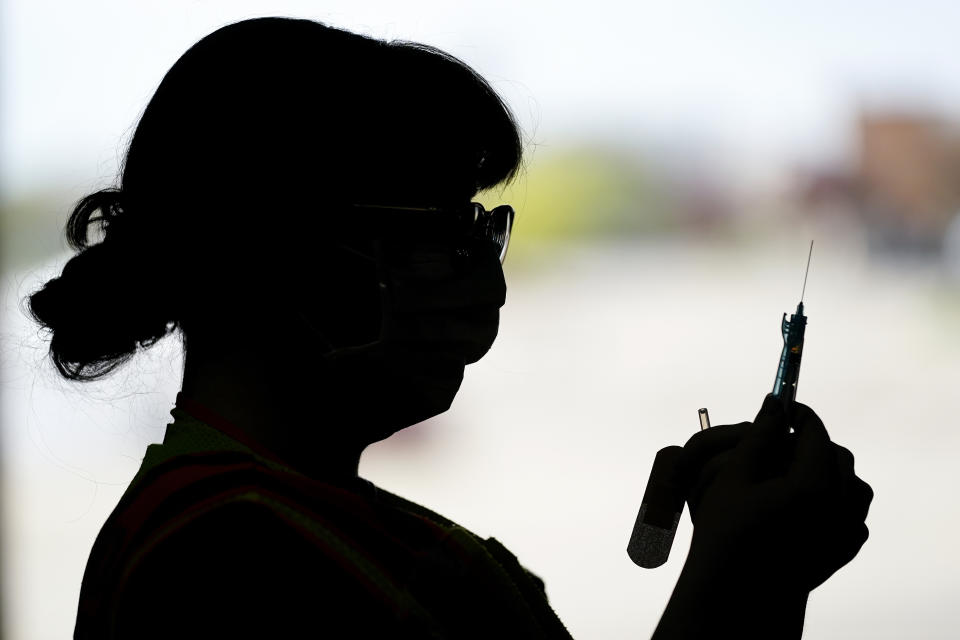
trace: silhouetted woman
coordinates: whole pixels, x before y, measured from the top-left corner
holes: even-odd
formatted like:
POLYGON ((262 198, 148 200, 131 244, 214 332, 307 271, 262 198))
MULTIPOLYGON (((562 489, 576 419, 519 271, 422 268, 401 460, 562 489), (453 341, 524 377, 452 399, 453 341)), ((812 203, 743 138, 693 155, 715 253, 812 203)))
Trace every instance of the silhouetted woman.
MULTIPOLYGON (((185 346, 184 380, 162 444, 149 445, 143 464, 95 541, 83 578, 75 638, 563 638, 569 635, 546 601, 543 583, 493 538, 483 539, 430 511, 358 478, 358 459, 366 446, 449 408, 468 365, 483 356, 495 338, 506 289, 501 266, 514 214, 507 205, 488 212, 470 202, 478 191, 510 181, 522 163, 519 130, 507 107, 484 80, 458 59, 423 44, 378 41, 305 20, 262 18, 224 26, 189 49, 168 72, 140 118, 123 166, 121 184, 81 199, 70 218, 66 235, 78 254, 30 300, 31 313, 52 332, 51 357, 63 376, 76 381, 97 380, 164 336, 178 331, 185 346), (90 244, 88 227, 100 227, 103 240, 90 244)), ((809 584, 792 564, 781 576, 766 575, 744 541, 775 533, 758 515, 821 516, 826 507, 779 507, 780 493, 744 507, 736 497, 751 488, 746 477, 726 478, 722 461, 757 452, 759 425, 785 420, 767 410, 756 423, 720 427, 684 447, 696 463, 697 545, 657 633, 663 637, 706 637, 705 615, 714 638, 736 628, 745 636, 760 628, 739 620, 721 593, 712 604, 699 599, 721 583, 771 614, 757 617, 770 638, 798 634, 809 584), (765 591, 786 584, 776 604, 765 591)), ((847 544, 825 563, 832 573, 859 549, 847 544)), ((808 448, 835 454, 825 433, 808 448)), ((796 557, 823 553, 826 543, 816 540, 796 557)), ((764 519, 785 528, 796 524, 790 517, 764 519)), ((848 502, 836 503, 838 514, 853 511, 848 502)), ((842 481, 853 482, 852 462, 842 481)))

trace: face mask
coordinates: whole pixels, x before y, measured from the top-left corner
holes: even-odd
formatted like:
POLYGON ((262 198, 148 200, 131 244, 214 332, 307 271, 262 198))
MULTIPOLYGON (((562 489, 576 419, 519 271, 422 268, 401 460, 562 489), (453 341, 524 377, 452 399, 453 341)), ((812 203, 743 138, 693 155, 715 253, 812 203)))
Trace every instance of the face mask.
POLYGON ((336 347, 303 315, 322 345, 328 392, 323 395, 335 399, 337 407, 330 407, 349 423, 365 425, 363 437, 371 442, 385 438, 396 431, 444 412, 449 408, 462 382, 465 365, 478 361, 490 348, 497 334, 500 307, 504 304, 506 287, 498 255, 492 246, 478 240, 458 250, 441 247, 414 247, 400 251, 376 242, 375 255, 380 292, 381 325, 379 338, 370 344, 336 347))

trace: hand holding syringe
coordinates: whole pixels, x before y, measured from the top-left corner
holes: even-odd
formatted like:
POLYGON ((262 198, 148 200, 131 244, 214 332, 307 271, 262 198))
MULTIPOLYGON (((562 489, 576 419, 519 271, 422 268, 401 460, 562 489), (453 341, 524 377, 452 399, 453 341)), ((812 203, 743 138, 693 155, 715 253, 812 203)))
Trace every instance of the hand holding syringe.
POLYGON ((667 560, 685 502, 689 502, 695 529, 691 553, 716 553, 733 562, 737 571, 756 572, 771 580, 782 579, 814 588, 855 555, 867 537, 863 521, 873 494, 868 485, 854 475, 852 453, 830 441, 822 422, 810 408, 795 402, 806 320, 802 303, 806 277, 800 303, 788 322, 785 313, 781 325, 784 342, 773 388, 754 422, 710 427, 706 409, 700 409, 701 429, 682 447, 666 447, 657 454, 627 551, 637 565, 652 569, 667 560), (809 501, 810 494, 818 495, 818 501, 809 501), (777 567, 777 576, 766 575, 777 567))
MULTIPOLYGON (((684 451, 681 447, 667 447, 657 453, 632 535, 628 544, 628 554, 635 563, 644 568, 654 568, 666 563, 682 512, 688 489, 681 462, 684 451)), ((803 300, 813 245, 811 241, 800 304, 788 322, 785 313, 781 324, 784 342, 772 394, 782 402, 785 409, 795 398, 801 360, 806 318, 803 314, 803 300)), ((707 408, 701 408, 698 412, 701 432, 711 427, 707 408)))

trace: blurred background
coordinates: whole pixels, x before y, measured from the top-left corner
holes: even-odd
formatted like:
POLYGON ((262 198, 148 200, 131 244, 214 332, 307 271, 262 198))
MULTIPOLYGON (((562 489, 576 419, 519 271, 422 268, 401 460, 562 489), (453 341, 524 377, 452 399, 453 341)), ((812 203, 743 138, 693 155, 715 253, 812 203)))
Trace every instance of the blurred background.
POLYGON ((83 570, 94 539, 138 468, 147 444, 161 442, 182 376, 180 344, 167 338, 105 382, 82 386, 60 381, 46 357, 46 342, 22 312, 21 299, 59 272, 70 255, 61 231, 74 202, 86 193, 111 184, 139 114, 167 69, 192 43, 223 24, 264 14, 307 17, 374 36, 424 41, 459 56, 492 82, 515 111, 525 131, 527 169, 510 188, 481 196, 484 204, 511 203, 519 211, 506 268, 509 291, 497 345, 471 368, 451 410, 367 449, 360 475, 503 543, 545 581, 550 601, 575 638, 649 638, 681 569, 692 529, 685 514, 668 564, 652 572, 632 565, 625 550, 653 457, 661 446, 684 443, 698 428, 696 409, 707 406, 715 425, 752 419, 773 382, 781 344, 780 319, 798 303, 809 242, 815 240, 805 301, 809 322, 798 399, 817 409, 834 440, 855 452, 858 472, 877 492, 868 521, 872 535, 858 557, 810 596, 805 638, 956 638, 960 627, 960 553, 956 548, 960 439, 952 409, 960 359, 960 62, 956 43, 960 4, 948 2, 707 1, 554 3, 524 2, 172 0, 163 2, 4 0, 0 17, 0 323, 0 431, 2 638, 41 640, 71 637, 83 570))

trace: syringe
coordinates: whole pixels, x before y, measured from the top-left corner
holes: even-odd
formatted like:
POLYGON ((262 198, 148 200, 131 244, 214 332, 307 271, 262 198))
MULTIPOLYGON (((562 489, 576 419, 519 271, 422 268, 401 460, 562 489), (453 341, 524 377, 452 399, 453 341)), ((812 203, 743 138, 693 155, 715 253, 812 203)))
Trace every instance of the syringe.
POLYGON ((782 314, 781 330, 783 338, 783 346, 773 388, 772 395, 780 399, 786 411, 791 402, 795 400, 803 348, 805 330, 807 318, 804 314, 803 298, 812 255, 813 241, 811 241, 810 250, 808 254, 808 262, 804 278, 800 301, 795 312, 787 319, 787 313, 782 314))

